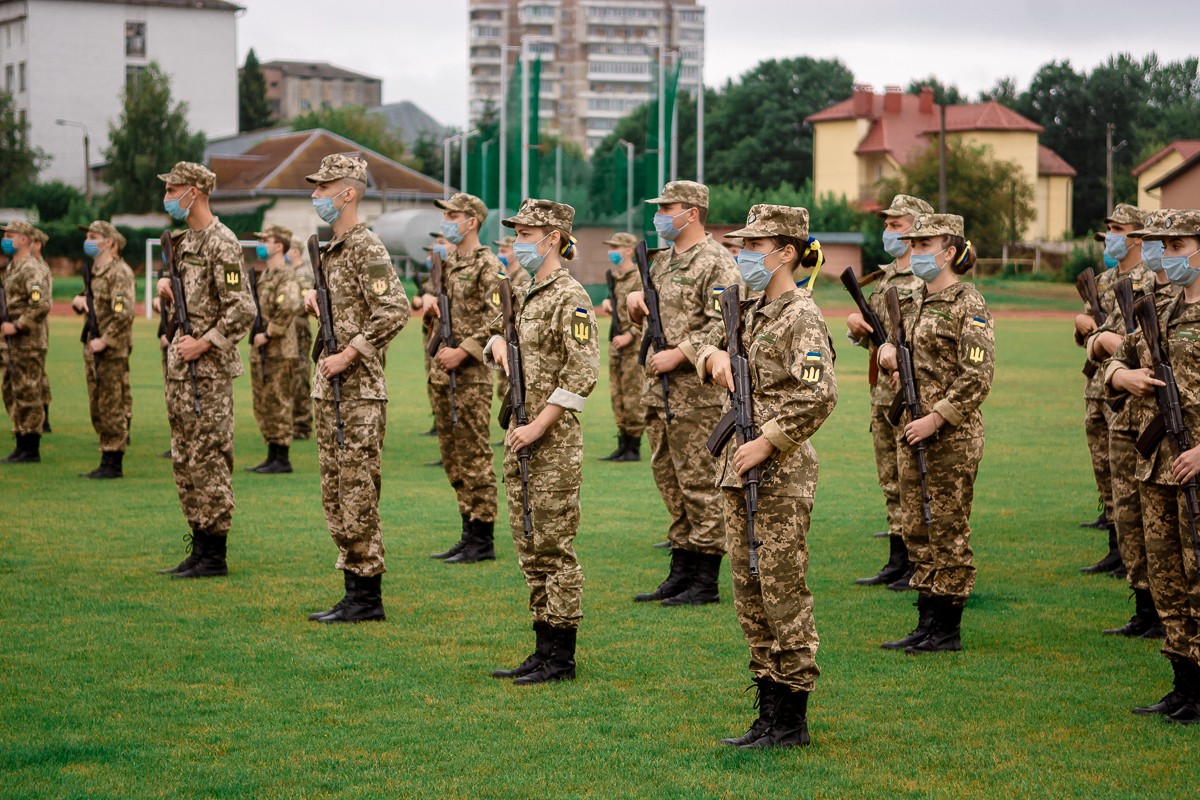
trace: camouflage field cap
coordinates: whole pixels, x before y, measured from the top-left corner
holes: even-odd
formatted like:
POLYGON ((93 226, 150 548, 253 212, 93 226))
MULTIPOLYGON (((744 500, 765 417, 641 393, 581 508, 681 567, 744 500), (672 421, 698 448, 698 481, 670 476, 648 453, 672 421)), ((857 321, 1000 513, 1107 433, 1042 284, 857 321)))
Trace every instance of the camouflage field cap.
POLYGON ((49 235, 43 231, 35 228, 34 233, 32 238, 35 242, 43 245, 49 241, 49 235))
POLYGON ((253 235, 259 239, 273 238, 280 242, 291 243, 294 239, 293 231, 283 226, 276 224, 265 226, 263 231, 257 232, 253 235))
POLYGON ((435 200, 434 205, 440 209, 465 213, 475 218, 482 224, 488 215, 488 208, 480 198, 464 193, 456 193, 447 200, 435 200))
POLYGON ((707 186, 693 181, 674 181, 666 184, 660 197, 649 199, 644 202, 649 205, 662 205, 676 203, 684 203, 707 209, 709 204, 709 190, 707 186))
POLYGON ((1139 228, 1144 226, 1147 212, 1133 205, 1123 203, 1116 206, 1110 216, 1106 217, 1104 222, 1124 225, 1129 224, 1137 225, 1139 228))
POLYGON ((721 242, 727 248, 735 247, 739 248, 743 248, 745 245, 744 239, 740 237, 728 237, 729 241, 721 242))
POLYGON ((216 186, 216 176, 214 172, 201 164, 192 162, 178 162, 169 173, 157 175, 159 179, 170 185, 182 185, 194 187, 204 194, 211 194, 216 186))
POLYGON ((779 205, 759 204, 750 208, 745 227, 736 231, 726 234, 725 238, 762 238, 780 236, 786 236, 805 241, 809 238, 809 214, 807 209, 800 207, 791 207, 779 205))
POLYGON ((928 202, 916 197, 898 193, 893 199, 889 208, 876 212, 877 218, 884 219, 888 217, 911 216, 915 218, 925 214, 935 213, 933 208, 928 202))
POLYGON ((498 247, 511 247, 516 241, 515 237, 511 236, 506 236, 500 240, 494 241, 493 244, 498 247))
POLYGON ((522 203, 516 215, 502 221, 503 226, 514 228, 518 225, 523 225, 533 227, 546 227, 558 229, 569 235, 572 231, 573 219, 575 211, 571 206, 544 199, 527 198, 522 203))
POLYGON ((1176 209, 1168 211, 1159 224, 1151 232, 1141 231, 1135 232, 1146 240, 1164 240, 1177 237, 1200 237, 1200 210, 1192 209, 1176 209))
POLYGON ((30 238, 31 241, 38 241, 39 232, 34 226, 27 222, 22 220, 16 220, 5 225, 2 229, 5 232, 24 235, 30 238))
POLYGON ((86 226, 82 225, 78 226, 81 231, 94 233, 98 235, 111 240, 116 244, 116 248, 118 252, 123 249, 126 243, 125 237, 110 222, 98 220, 86 226))
POLYGON ((356 180, 366 183, 368 179, 368 164, 358 153, 330 154, 323 158, 319 169, 316 173, 306 176, 306 180, 311 183, 319 183, 330 182, 341 179, 349 179, 356 180))
POLYGON ((612 236, 609 240, 605 241, 604 244, 617 247, 635 247, 639 240, 632 234, 625 232, 618 232, 612 236))
POLYGON ((1135 238, 1143 238, 1149 234, 1160 232, 1164 230, 1163 224, 1167 217, 1177 212, 1173 209, 1159 209, 1148 212, 1146 216, 1143 228, 1128 234, 1128 236, 1135 238))
POLYGON ((920 216, 914 221, 912 230, 900 236, 901 240, 911 240, 932 238, 946 235, 959 237, 965 239, 964 221, 961 216, 949 214, 925 214, 920 216))

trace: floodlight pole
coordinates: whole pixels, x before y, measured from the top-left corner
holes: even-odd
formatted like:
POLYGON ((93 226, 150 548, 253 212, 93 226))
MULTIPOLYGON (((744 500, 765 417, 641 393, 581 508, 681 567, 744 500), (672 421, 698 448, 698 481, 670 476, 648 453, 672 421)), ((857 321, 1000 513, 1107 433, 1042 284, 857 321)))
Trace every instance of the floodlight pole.
POLYGON ((77 127, 83 130, 83 141, 85 157, 84 170, 85 168, 85 195, 87 203, 90 205, 93 199, 90 168, 90 139, 88 130, 85 124, 80 122, 62 119, 56 119, 56 125, 77 127))
POLYGON ((696 157, 697 170, 696 182, 704 184, 704 135, 705 107, 703 70, 704 64, 704 46, 703 41, 698 51, 699 55, 697 99, 697 131, 696 146, 697 150, 696 157))

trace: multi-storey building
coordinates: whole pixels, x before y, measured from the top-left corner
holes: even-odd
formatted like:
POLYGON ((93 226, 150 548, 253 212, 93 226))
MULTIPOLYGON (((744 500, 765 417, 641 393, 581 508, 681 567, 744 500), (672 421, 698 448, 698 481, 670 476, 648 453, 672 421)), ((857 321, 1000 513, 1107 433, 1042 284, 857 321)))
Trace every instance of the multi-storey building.
POLYGON ((381 105, 382 81, 378 78, 358 73, 324 62, 272 61, 260 65, 266 81, 266 97, 270 106, 272 121, 285 121, 315 109, 334 109, 349 105, 372 107, 381 105))
POLYGON ((615 128, 619 118, 652 98, 661 49, 666 49, 668 64, 680 64, 680 92, 694 93, 699 85, 704 43, 704 8, 694 0, 470 0, 468 34, 470 66, 469 83, 470 118, 474 121, 489 107, 498 108, 502 96, 501 63, 506 58, 509 76, 513 73, 521 47, 529 58, 541 55, 542 65, 539 115, 543 132, 554 133, 578 143, 588 155, 615 128))

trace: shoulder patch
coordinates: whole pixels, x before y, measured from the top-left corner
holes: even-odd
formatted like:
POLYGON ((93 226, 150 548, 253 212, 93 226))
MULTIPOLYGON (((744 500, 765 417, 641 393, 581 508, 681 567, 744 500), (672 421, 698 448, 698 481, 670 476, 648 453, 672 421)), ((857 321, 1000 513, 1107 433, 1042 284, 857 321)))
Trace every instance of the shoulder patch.
POLYGON ((31 285, 30 296, 31 301, 35 303, 40 301, 42 295, 41 294, 40 284, 36 283, 31 285))
POLYGON ((286 299, 286 294, 281 292, 276 299, 276 304, 283 304, 286 299))
POLYGON ((241 270, 239 265, 233 264, 223 266, 224 281, 227 286, 231 288, 236 288, 241 286, 241 270))
POLYGON ((376 261, 368 264, 367 269, 370 291, 376 296, 382 296, 387 293, 390 284, 388 272, 391 268, 390 263, 376 261))
POLYGON ((112 308, 115 313, 122 313, 124 306, 124 299, 122 294, 119 293, 114 296, 112 308))
POLYGON ((986 351, 981 347, 972 346, 968 348, 967 358, 971 362, 977 364, 983 363, 986 357, 986 351))
POLYGON ((591 324, 587 310, 582 308, 577 307, 573 313, 571 330, 573 338, 580 344, 585 344, 591 339, 591 324))
POLYGON ((712 286, 712 295, 713 307, 715 311, 720 311, 719 298, 720 294, 727 288, 723 286, 712 286))
POLYGON ((987 321, 980 317, 974 317, 971 322, 971 326, 981 328, 987 328, 987 321))

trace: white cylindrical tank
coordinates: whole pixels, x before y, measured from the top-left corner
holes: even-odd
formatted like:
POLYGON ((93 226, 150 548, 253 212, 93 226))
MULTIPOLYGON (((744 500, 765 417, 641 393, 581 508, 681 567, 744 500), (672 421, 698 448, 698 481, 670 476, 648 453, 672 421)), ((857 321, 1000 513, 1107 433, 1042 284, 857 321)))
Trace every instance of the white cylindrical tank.
POLYGON ((438 230, 444 212, 434 209, 404 209, 386 213, 376 218, 369 226, 380 238, 392 257, 404 256, 422 265, 427 254, 422 249, 433 241, 428 233, 438 230))

